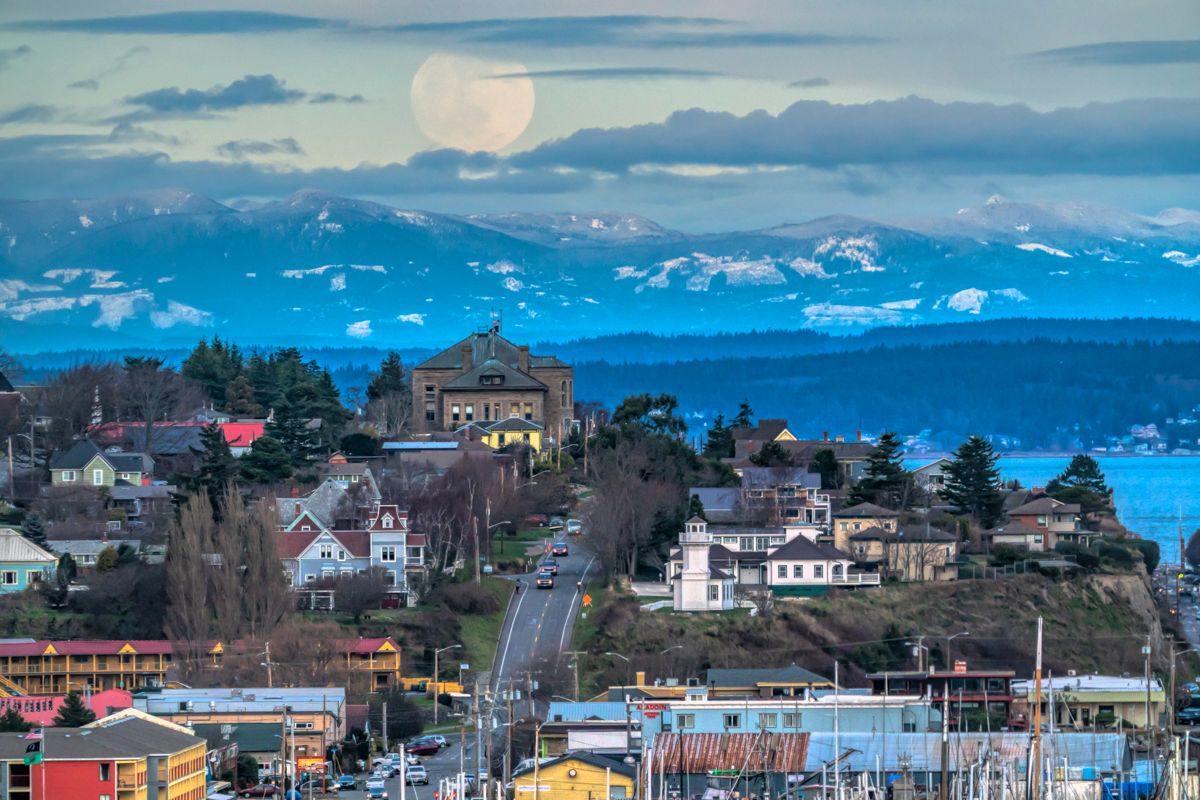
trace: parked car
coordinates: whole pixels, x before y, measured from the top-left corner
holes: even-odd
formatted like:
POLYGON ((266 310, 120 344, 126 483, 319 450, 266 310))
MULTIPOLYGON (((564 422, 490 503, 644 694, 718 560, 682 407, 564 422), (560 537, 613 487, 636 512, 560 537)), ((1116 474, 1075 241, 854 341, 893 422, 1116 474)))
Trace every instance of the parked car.
POLYGON ((560 528, 565 527, 566 521, 563 517, 559 516, 552 516, 549 520, 549 527, 554 528, 560 528))
POLYGON ((553 558, 547 558, 542 562, 541 571, 546 571, 553 575, 558 575, 558 562, 553 558))
POLYGON ((435 755, 439 752, 440 748, 436 742, 432 741, 418 741, 407 744, 405 749, 408 753, 419 756, 430 756, 435 755))
POLYGON ((1193 682, 1187 682, 1182 687, 1183 691, 1188 694, 1195 694, 1200 693, 1200 684, 1193 682))
POLYGON ((421 738, 431 739, 437 743, 439 747, 443 748, 447 747, 449 743, 445 736, 438 734, 430 735, 421 738))
POLYGON ((566 522, 566 530, 569 535, 581 535, 583 532, 582 522, 577 519, 568 519, 566 522))
POLYGON ((556 541, 552 546, 551 552, 554 557, 565 557, 569 555, 569 551, 567 543, 563 541, 556 541))
POLYGON ((530 514, 523 519, 522 524, 527 527, 546 527, 549 521, 546 515, 542 514, 530 514))
POLYGON ((416 765, 408 768, 405 773, 405 780, 408 785, 428 785, 429 781, 427 773, 424 766, 420 765, 416 765))
POLYGON ((256 798, 263 798, 276 797, 280 795, 281 791, 279 787, 271 784, 260 784, 253 786, 238 790, 239 797, 256 798))
POLYGON ((1176 724, 1193 726, 1200 722, 1200 707, 1188 707, 1177 712, 1176 717, 1176 724))
POLYGON ((306 799, 308 796, 318 797, 337 794, 341 788, 336 781, 329 779, 323 782, 321 779, 312 779, 301 783, 296 787, 306 799))
POLYGON ((538 573, 536 580, 536 589, 553 589, 555 584, 555 579, 553 574, 547 571, 542 571, 538 573))
POLYGON ((336 784, 343 790, 353 790, 357 788, 358 782, 355 776, 343 774, 336 779, 336 784))

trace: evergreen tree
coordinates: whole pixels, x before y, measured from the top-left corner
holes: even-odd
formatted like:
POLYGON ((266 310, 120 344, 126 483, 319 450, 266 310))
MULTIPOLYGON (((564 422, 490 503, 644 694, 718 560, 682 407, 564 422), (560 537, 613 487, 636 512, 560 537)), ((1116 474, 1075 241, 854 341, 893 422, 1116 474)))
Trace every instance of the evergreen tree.
POLYGON ((992 528, 1000 516, 1003 500, 1000 490, 1000 474, 997 464, 998 458, 989 442, 981 437, 972 435, 956 451, 954 459, 946 468, 946 481, 941 493, 948 502, 973 518, 986 528, 992 528))
POLYGON ((393 350, 388 352, 380 365, 379 371, 373 375, 367 389, 367 400, 376 400, 394 392, 403 392, 408 386, 405 371, 399 353, 393 350))
POLYGON ((59 584, 65 587, 67 585, 77 577, 77 566, 73 556, 69 553, 65 553, 59 559, 56 571, 56 579, 59 584))
POLYGON ((34 512, 26 516, 22 524, 22 534, 30 541, 43 548, 48 548, 44 523, 41 517, 34 512))
POLYGON ((1079 454, 1073 457, 1066 469, 1047 484, 1046 491, 1049 496, 1066 503, 1078 503, 1084 515, 1089 516, 1108 507, 1111 500, 1111 489, 1107 486, 1105 477, 1094 457, 1084 454, 1079 454))
POLYGON ((911 476, 903 467, 902 446, 896 432, 886 432, 881 437, 868 457, 864 473, 852 490, 849 500, 851 504, 869 502, 895 510, 901 510, 909 505, 911 476))
POLYGON ((95 567, 96 572, 101 573, 109 572, 117 567, 118 561, 118 555, 116 549, 110 545, 106 547, 98 554, 95 567))
POLYGON ((677 436, 687 431, 686 421, 676 414, 679 402, 675 396, 668 394, 661 394, 656 397, 645 393, 626 397, 613 413, 611 420, 614 425, 632 429, 641 428, 643 431, 677 436))
POLYGON ((690 497, 685 519, 690 519, 694 517, 699 517, 707 521, 706 513, 703 503, 698 495, 691 495, 690 497))
POLYGON ((788 467, 794 465, 791 455, 778 441, 770 441, 762 444, 758 452, 750 456, 751 463, 759 467, 788 467))
POLYGON ((263 436, 253 443, 249 452, 240 459, 239 467, 242 478, 250 483, 272 484, 289 477, 293 474, 292 461, 289 454, 278 440, 270 436, 263 436))
POLYGON ((180 371, 182 375, 196 382, 212 402, 219 404, 224 402, 227 385, 242 372, 244 367, 241 354, 236 345, 228 345, 214 335, 211 344, 202 339, 183 362, 180 371))
POLYGON ((226 487, 237 476, 237 464, 223 432, 218 424, 212 422, 201 429, 200 438, 203 449, 200 453, 201 461, 195 481, 197 488, 206 492, 215 511, 219 516, 219 500, 226 487))
POLYGON ((298 415, 291 404, 284 402, 276 408, 274 419, 265 425, 265 435, 277 440, 289 457, 294 466, 300 467, 309 463, 318 450, 319 445, 315 431, 309 427, 309 418, 298 415))
POLYGON ((810 465, 810 471, 818 473, 821 477, 821 489, 840 489, 843 484, 843 475, 833 450, 827 447, 816 452, 810 465))
POLYGON ((0 718, 0 732, 26 732, 32 730, 32 725, 27 721, 23 717, 14 707, 10 706, 0 718))
POLYGON ((227 384, 224 391, 224 404, 223 409, 229 414, 235 417, 246 418, 260 418, 266 415, 265 409, 257 402, 254 386, 245 375, 238 375, 227 384))
POLYGON ((96 714, 84 704, 78 691, 72 690, 67 695, 63 704, 59 709, 52 722, 55 727, 81 727, 96 720, 96 714))
POLYGON ((382 434, 389 435, 401 432, 409 423, 412 410, 412 396, 410 384, 398 352, 390 351, 381 363, 379 371, 373 375, 366 392, 368 402, 366 408, 368 418, 377 425, 382 434))
POLYGON ((743 400, 739 407, 738 413, 731 422, 731 427, 736 428, 750 428, 754 427, 754 413, 747 400, 743 400))
POLYGON ((725 420, 723 415, 718 414, 715 418, 712 426, 709 430, 703 451, 706 457, 716 460, 733 457, 735 451, 733 438, 731 429, 725 426, 725 420))

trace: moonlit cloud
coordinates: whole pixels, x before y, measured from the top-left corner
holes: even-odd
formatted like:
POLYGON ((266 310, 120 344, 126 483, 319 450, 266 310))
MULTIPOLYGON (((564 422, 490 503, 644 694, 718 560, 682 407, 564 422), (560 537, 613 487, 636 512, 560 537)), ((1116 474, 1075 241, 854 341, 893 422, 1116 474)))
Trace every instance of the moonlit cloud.
POLYGON ((270 33, 344 27, 345 22, 302 16, 265 12, 222 10, 206 11, 182 11, 165 13, 66 19, 37 19, 17 21, 4 26, 13 30, 102 34, 146 34, 179 35, 270 33))
POLYGON ((640 80, 669 78, 704 79, 723 76, 725 73, 712 70, 663 67, 596 67, 594 68, 571 68, 538 70, 503 74, 492 76, 488 79, 499 79, 523 77, 545 79, 590 80, 640 80))
POLYGON ((220 155, 236 159, 242 159, 254 156, 277 154, 298 155, 304 152, 295 138, 289 137, 270 141, 256 141, 250 140, 228 141, 215 148, 220 155))
POLYGON ((1200 39, 1192 40, 1114 41, 1059 48, 1041 51, 1031 54, 1031 58, 1072 64, 1118 66, 1200 63, 1200 39))
POLYGON ((17 47, 6 49, 0 49, 0 71, 6 69, 16 60, 32 53, 32 48, 27 45, 21 45, 17 47))
POLYGON ((364 103, 362 95, 347 96, 329 92, 311 93, 287 87, 284 81, 271 74, 249 75, 225 85, 217 85, 205 90, 168 87, 128 97, 124 102, 139 109, 126 117, 134 119, 161 116, 202 115, 256 106, 286 105, 300 102, 319 103, 364 103))
POLYGON ((825 87, 832 83, 827 79, 822 77, 812 77, 793 81, 788 84, 789 88, 800 88, 805 89, 825 87))

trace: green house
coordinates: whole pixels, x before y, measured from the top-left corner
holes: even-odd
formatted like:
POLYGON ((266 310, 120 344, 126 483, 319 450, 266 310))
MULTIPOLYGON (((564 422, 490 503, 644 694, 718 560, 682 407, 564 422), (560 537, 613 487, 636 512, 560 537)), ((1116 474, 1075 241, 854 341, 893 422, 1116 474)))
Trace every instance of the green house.
POLYGON ((121 484, 140 485, 152 475, 155 461, 145 453, 120 453, 104 452, 94 443, 89 440, 81 440, 65 452, 56 454, 50 464, 51 477, 53 486, 75 486, 110 487, 121 484))

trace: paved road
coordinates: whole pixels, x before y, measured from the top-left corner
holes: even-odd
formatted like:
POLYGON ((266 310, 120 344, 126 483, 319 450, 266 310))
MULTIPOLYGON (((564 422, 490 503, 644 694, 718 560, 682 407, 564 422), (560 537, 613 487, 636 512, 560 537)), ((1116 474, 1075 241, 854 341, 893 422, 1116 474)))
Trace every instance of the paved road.
POLYGON ((562 652, 570 650, 574 622, 581 604, 582 590, 594 565, 594 558, 586 549, 582 537, 573 537, 568 540, 569 556, 557 558, 559 569, 554 589, 538 590, 535 585, 536 572, 511 578, 520 584, 519 592, 512 599, 498 645, 491 686, 495 690, 515 686, 525 693, 528 671, 536 681, 540 670, 559 663, 562 652))

